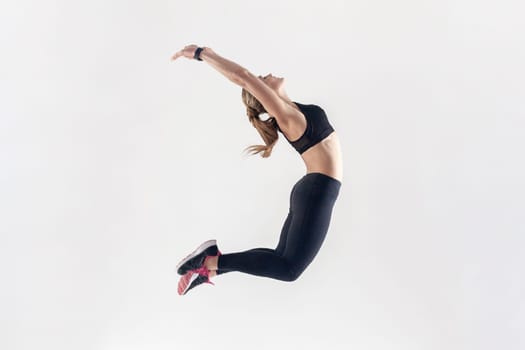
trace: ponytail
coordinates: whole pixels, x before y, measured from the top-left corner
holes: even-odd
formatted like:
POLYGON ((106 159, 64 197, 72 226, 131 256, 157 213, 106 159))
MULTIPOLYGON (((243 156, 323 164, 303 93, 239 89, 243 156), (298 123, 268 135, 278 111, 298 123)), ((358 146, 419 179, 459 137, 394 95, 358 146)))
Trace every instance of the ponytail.
POLYGON ((277 129, 278 125, 274 117, 271 117, 266 120, 261 120, 259 116, 261 113, 254 108, 247 106, 247 113, 249 120, 256 129, 262 138, 266 145, 253 145, 246 148, 245 151, 247 150, 252 155, 258 154, 262 152, 261 157, 266 158, 270 156, 273 148, 278 138, 277 129))
POLYGON ((242 92, 242 100, 247 109, 247 115, 251 124, 254 126, 264 141, 265 145, 254 145, 244 148, 252 155, 262 153, 260 157, 266 158, 270 156, 273 148, 278 139, 278 132, 277 134, 278 125, 275 118, 271 117, 264 121, 259 118, 259 115, 267 112, 262 104, 247 90, 243 87, 242 92))

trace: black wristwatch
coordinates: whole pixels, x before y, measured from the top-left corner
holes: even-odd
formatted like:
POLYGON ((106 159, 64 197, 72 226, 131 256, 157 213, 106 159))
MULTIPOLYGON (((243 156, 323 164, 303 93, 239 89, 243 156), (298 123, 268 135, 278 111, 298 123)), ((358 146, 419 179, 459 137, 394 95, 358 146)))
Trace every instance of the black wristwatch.
POLYGON ((198 47, 195 52, 194 55, 194 59, 201 61, 202 61, 202 58, 201 60, 200 55, 204 48, 202 47, 198 47))

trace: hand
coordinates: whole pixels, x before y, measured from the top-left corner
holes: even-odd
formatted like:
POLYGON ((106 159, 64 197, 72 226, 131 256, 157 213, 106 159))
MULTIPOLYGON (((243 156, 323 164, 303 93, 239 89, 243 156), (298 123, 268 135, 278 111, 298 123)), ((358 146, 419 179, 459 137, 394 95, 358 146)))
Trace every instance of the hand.
POLYGON ((194 55, 196 50, 198 47, 197 45, 187 45, 181 50, 172 56, 171 60, 175 60, 180 57, 182 56, 187 58, 190 59, 194 59, 194 55))

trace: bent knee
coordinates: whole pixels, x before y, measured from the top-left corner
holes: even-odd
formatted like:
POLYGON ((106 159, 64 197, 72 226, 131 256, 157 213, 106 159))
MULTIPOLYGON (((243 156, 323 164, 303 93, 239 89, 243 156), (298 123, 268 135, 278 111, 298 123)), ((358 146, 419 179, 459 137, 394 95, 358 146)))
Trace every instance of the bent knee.
POLYGON ((282 280, 288 282, 292 282, 297 280, 302 274, 304 270, 304 269, 291 266, 287 271, 285 275, 283 276, 282 280))

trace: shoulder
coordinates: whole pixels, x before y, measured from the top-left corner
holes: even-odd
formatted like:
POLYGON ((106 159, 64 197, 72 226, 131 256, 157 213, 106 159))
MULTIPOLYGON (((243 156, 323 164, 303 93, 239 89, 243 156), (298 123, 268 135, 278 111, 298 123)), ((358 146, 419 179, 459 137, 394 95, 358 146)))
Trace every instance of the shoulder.
POLYGON ((308 113, 306 106, 308 106, 297 102, 292 102, 291 108, 295 111, 288 115, 287 123, 280 128, 284 135, 288 140, 298 140, 306 131, 308 125, 308 121, 307 117, 308 113))

